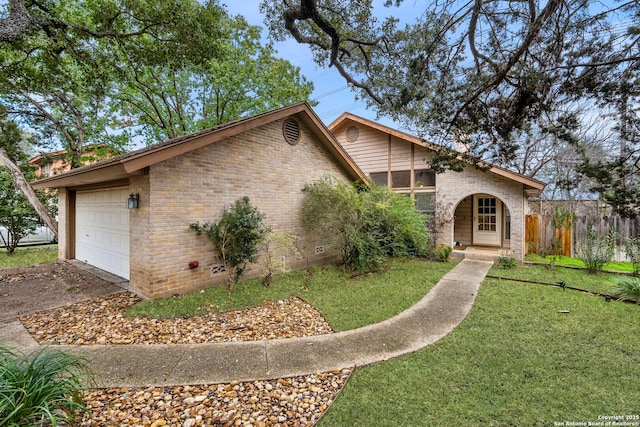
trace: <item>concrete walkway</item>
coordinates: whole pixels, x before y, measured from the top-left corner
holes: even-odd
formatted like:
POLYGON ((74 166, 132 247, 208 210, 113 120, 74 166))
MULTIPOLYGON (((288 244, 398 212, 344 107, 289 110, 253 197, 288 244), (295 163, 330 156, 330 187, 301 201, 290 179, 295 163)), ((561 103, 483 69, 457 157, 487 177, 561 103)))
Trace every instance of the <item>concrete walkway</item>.
MULTIPOLYGON (((353 330, 314 337, 226 343, 161 345, 128 345, 62 346, 55 347, 86 356, 95 375, 97 386, 104 387, 199 384, 260 380, 302 375, 374 363, 415 351, 431 344, 448 334, 469 314, 480 285, 493 262, 465 259, 443 277, 427 295, 412 307, 394 317, 379 323, 353 330)), ((0 337, 9 345, 13 341, 21 342, 21 347, 34 347, 24 332, 16 331, 9 337, 0 329, 0 337)))

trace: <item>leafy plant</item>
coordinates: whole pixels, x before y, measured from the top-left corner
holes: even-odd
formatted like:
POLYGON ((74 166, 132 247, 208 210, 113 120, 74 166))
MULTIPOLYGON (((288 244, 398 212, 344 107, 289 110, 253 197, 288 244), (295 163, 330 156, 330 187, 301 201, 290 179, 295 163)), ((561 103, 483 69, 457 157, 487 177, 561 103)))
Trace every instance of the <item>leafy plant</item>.
POLYGON ((498 258, 498 262, 499 266, 505 269, 511 269, 516 267, 517 265, 517 261, 515 258, 508 256, 501 256, 498 258))
POLYGON ((59 422, 73 422, 77 414, 87 411, 80 392, 83 378, 91 376, 81 358, 61 351, 52 351, 46 348, 40 348, 26 355, 6 347, 0 347, 0 427, 9 426, 39 426, 49 423, 56 427, 59 422))
POLYGON ((292 254, 294 259, 303 257, 301 251, 297 248, 296 243, 300 237, 292 233, 282 232, 278 232, 268 231, 261 243, 262 249, 265 254, 265 261, 266 273, 262 280, 263 285, 266 287, 270 286, 274 274, 278 271, 282 273, 287 273, 285 261, 286 254, 292 254), (277 254, 282 254, 283 260, 281 265, 276 266, 275 258, 277 254))
POLYGON ((255 207, 251 205, 249 198, 245 196, 229 208, 225 208, 221 220, 216 223, 196 223, 190 224, 190 228, 196 231, 199 236, 204 232, 221 253, 222 260, 229 274, 228 291, 232 292, 234 286, 241 278, 245 274, 248 264, 256 261, 260 242, 268 231, 263 224, 265 215, 255 207))
POLYGON ((428 249, 428 232, 425 225, 425 218, 416 210, 412 200, 381 186, 360 187, 340 182, 329 176, 305 186, 303 190, 306 194, 303 204, 303 218, 305 226, 315 231, 340 251, 341 259, 344 265, 359 272, 380 269, 388 258, 426 254, 428 249))
POLYGON ((628 237, 625 242, 625 253, 627 257, 631 263, 633 267, 634 276, 638 276, 640 273, 640 237, 628 237))
POLYGON ((453 249, 449 246, 442 245, 435 250, 435 253, 437 257, 440 262, 448 262, 453 249))
POLYGON ((615 284, 611 286, 610 295, 615 298, 619 300, 634 301, 640 303, 640 279, 636 277, 624 277, 617 280, 615 284))
POLYGON ((435 198, 433 214, 429 215, 427 223, 427 227, 429 231, 430 243, 432 247, 436 246, 437 233, 453 221, 453 217, 450 213, 454 203, 444 203, 438 192, 437 191, 435 198))
POLYGON ((587 235, 583 242, 580 243, 578 250, 579 258, 584 262, 587 269, 590 273, 598 273, 602 271, 605 263, 611 260, 613 256, 615 247, 616 230, 611 228, 607 236, 598 236, 594 225, 592 223, 588 229, 587 235))

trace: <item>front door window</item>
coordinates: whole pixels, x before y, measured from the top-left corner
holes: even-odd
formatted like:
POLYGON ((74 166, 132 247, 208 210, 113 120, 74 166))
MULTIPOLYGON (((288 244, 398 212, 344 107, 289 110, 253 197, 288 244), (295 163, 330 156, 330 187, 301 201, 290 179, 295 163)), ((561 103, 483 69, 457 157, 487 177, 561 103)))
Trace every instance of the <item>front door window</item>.
POLYGON ((477 230, 480 231, 495 232, 497 229, 497 215, 496 198, 486 197, 478 198, 478 226, 477 230))
POLYGON ((477 245, 501 246, 502 214, 502 205, 500 200, 495 197, 487 195, 481 194, 474 196, 474 220, 473 243, 477 245))

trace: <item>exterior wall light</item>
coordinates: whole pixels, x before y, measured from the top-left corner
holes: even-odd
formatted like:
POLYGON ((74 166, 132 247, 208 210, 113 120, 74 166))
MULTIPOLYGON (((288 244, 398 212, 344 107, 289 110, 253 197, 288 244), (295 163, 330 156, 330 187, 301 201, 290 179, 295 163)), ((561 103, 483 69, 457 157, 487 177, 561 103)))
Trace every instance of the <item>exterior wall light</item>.
POLYGON ((127 200, 126 201, 126 208, 129 209, 137 209, 139 206, 139 194, 137 193, 131 193, 127 200))

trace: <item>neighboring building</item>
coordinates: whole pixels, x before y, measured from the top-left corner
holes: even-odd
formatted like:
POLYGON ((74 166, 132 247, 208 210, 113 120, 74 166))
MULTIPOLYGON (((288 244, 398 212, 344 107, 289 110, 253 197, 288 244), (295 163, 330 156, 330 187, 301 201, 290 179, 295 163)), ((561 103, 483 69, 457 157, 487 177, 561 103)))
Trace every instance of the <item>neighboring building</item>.
MULTIPOLYGON (((324 263, 334 258, 320 238, 304 229, 301 214, 304 186, 328 174, 346 182, 367 179, 329 131, 305 102, 188 135, 40 180, 33 184, 35 188, 57 188, 59 192, 59 258, 80 260, 128 279, 131 290, 147 298, 165 297, 197 290, 225 281, 227 277, 212 243, 204 236, 198 236, 189 226, 192 222, 218 221, 224 209, 246 195, 266 217, 265 223, 274 230, 291 232, 298 235, 306 257, 311 263, 324 263), (138 207, 129 210, 125 205, 130 197, 138 207), (189 269, 191 261, 199 261, 198 268, 189 269)), ((306 266, 306 260, 296 260, 293 256, 286 261, 291 268, 306 266)), ((255 276, 262 273, 257 266, 249 274, 255 276)))
POLYGON ((475 246, 501 249, 506 253, 522 261, 525 254, 525 215, 529 212, 528 197, 539 196, 545 186, 543 182, 517 174, 492 165, 488 171, 482 171, 472 165, 465 168, 463 172, 448 171, 437 175, 430 169, 429 160, 438 147, 419 138, 346 112, 328 127, 349 155, 371 181, 408 195, 414 199, 418 210, 428 214, 435 214, 440 226, 437 238, 438 244, 449 245, 475 246))
MULTIPOLYGON (((30 159, 28 163, 35 168, 35 176, 38 178, 44 178, 70 170, 71 166, 67 159, 67 150, 60 150, 54 152, 42 153, 30 159)), ((104 158, 108 158, 118 154, 111 150, 107 149, 105 144, 95 144, 85 147, 82 159, 84 165, 92 164, 104 158)))

